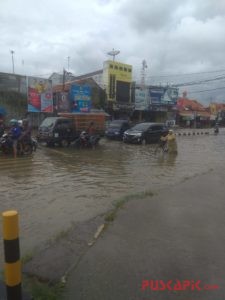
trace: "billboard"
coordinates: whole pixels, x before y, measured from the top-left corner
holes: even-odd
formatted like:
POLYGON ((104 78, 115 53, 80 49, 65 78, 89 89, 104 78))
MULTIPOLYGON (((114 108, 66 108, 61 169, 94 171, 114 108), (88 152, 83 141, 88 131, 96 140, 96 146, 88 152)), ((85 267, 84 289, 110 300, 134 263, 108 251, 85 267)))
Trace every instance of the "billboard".
POLYGON ((91 108, 91 89, 89 86, 85 85, 72 85, 70 91, 71 110, 73 112, 90 112, 91 108))
POLYGON ((56 97, 55 102, 55 108, 57 112, 70 112, 71 107, 70 105, 69 96, 68 98, 68 93, 64 92, 59 92, 61 93, 57 93, 55 97, 56 97))
POLYGON ((177 101, 178 95, 178 90, 177 88, 167 87, 150 87, 149 90, 150 100, 152 105, 156 105, 171 104, 175 105, 177 101))
POLYGON ((51 80, 34 77, 28 77, 28 111, 31 112, 53 112, 53 101, 52 88, 52 84, 51 80))
POLYGON ((135 110, 147 110, 149 106, 149 101, 150 97, 149 96, 148 89, 135 89, 135 110))

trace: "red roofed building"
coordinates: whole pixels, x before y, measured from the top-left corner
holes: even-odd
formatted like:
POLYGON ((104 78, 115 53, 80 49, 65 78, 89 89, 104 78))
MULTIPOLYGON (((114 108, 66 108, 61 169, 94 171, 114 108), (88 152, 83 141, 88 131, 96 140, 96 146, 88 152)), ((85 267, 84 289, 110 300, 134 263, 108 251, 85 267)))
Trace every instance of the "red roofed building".
POLYGON ((194 128, 199 127, 209 127, 210 125, 210 114, 204 106, 196 100, 187 98, 187 92, 183 92, 183 97, 179 97, 177 101, 177 124, 182 127, 190 127, 194 128))

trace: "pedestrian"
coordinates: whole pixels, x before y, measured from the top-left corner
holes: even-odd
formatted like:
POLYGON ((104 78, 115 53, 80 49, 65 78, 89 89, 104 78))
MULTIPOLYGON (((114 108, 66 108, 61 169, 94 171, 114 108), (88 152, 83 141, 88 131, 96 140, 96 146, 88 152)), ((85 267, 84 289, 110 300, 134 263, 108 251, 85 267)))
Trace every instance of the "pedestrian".
POLYGON ((10 136, 12 140, 13 151, 14 157, 15 159, 17 156, 17 147, 19 138, 21 134, 21 129, 19 125, 18 126, 18 121, 16 119, 12 119, 11 121, 10 119, 10 126, 11 124, 10 131, 10 136))
POLYGON ((178 154, 177 153, 177 146, 176 137, 172 129, 170 129, 168 134, 166 135, 168 136, 162 137, 161 138, 162 141, 166 141, 168 146, 168 153, 178 154))

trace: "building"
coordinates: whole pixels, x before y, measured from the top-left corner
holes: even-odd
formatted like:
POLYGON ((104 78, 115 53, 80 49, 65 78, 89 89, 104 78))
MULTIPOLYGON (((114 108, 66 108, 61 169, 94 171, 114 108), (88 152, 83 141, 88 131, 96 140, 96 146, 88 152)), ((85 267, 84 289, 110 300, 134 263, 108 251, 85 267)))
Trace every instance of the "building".
POLYGON ((175 123, 176 117, 176 106, 178 95, 178 89, 170 86, 164 86, 138 85, 134 83, 132 90, 132 97, 134 104, 134 109, 133 118, 140 121, 144 120, 148 121, 159 122, 165 122, 169 120, 175 123))
POLYGON ((211 114, 207 109, 206 107, 205 107, 195 99, 189 99, 187 98, 187 94, 188 93, 184 92, 182 97, 178 98, 177 105, 177 124, 182 127, 198 128, 199 127, 208 127, 210 126, 211 114))

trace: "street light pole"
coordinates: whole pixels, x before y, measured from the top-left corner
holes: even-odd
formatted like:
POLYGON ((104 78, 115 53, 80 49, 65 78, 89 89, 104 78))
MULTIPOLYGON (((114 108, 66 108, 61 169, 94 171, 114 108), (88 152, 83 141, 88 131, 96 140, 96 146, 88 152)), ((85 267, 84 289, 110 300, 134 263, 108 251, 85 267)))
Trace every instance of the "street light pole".
POLYGON ((12 50, 9 52, 11 52, 12 58, 12 62, 13 74, 14 72, 14 53, 16 53, 12 50))
POLYGON ((69 73, 70 61, 70 57, 68 55, 68 71, 69 73))

